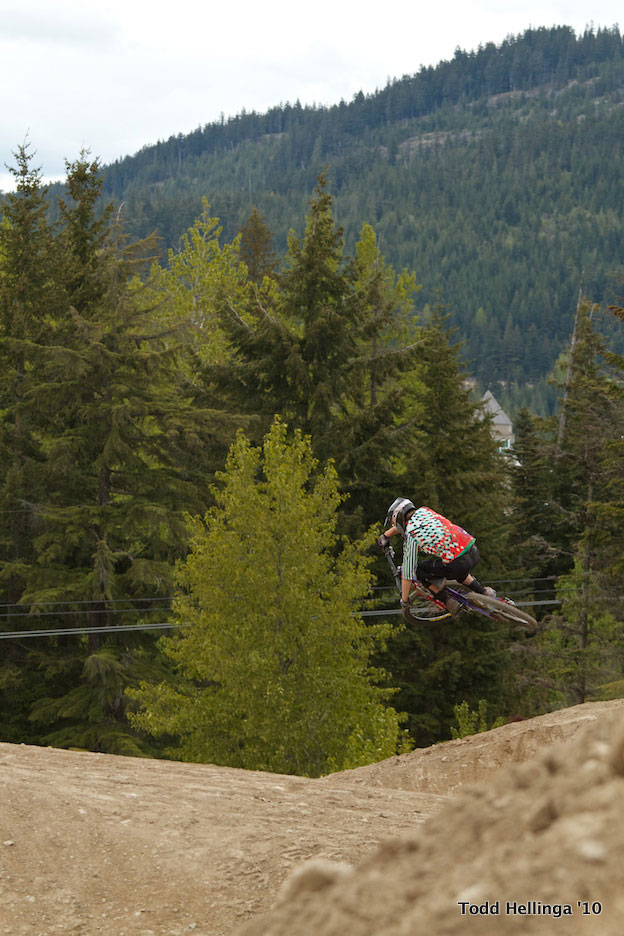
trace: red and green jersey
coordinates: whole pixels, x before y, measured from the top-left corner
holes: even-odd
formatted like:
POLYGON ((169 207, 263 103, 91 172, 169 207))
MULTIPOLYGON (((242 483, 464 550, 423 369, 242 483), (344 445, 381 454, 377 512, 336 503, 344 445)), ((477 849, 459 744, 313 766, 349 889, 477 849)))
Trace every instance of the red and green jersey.
POLYGON ((475 538, 461 527, 427 507, 419 507, 412 515, 407 523, 402 565, 403 576, 410 579, 415 577, 419 551, 438 558, 447 564, 458 558, 475 543, 475 538))

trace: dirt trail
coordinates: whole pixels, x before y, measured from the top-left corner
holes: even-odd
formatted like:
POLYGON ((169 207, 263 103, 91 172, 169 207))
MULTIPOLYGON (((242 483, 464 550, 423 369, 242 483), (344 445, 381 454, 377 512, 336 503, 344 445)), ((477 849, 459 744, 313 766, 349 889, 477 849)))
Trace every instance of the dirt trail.
MULTIPOLYGON (((214 767, 0 744, 0 936, 96 936, 225 936, 251 925, 253 933, 333 934, 311 909, 310 926, 300 908, 314 899, 309 889, 297 897, 296 873, 310 857, 332 861, 330 879, 343 872, 352 884, 357 875, 344 865, 370 869, 360 872, 382 882, 384 868, 410 866, 415 834, 431 845, 431 835, 452 849, 445 859, 429 859, 433 869, 437 860, 448 870, 459 842, 476 863, 488 854, 488 836, 496 831, 500 809, 494 801, 506 795, 505 765, 518 764, 557 741, 573 738, 589 724, 597 734, 617 715, 624 722, 624 700, 583 705, 362 768, 317 780, 214 767), (475 803, 482 805, 482 825, 474 828, 464 816, 457 834, 435 832, 437 822, 465 796, 473 815, 475 803), (486 781, 479 794, 460 793, 447 803, 462 784, 486 781), (277 894, 287 878, 292 897, 272 912, 277 894), (473 831, 479 844, 469 845, 473 831)), ((399 933, 399 929, 353 929, 355 917, 340 912, 341 935, 399 933)), ((366 879, 365 891, 376 906, 380 899, 391 918, 392 897, 366 879)), ((531 794, 514 785, 512 795, 529 797, 525 807, 530 812, 547 793, 531 794)), ((417 928, 404 933, 455 933, 454 929, 417 928)), ((612 932, 595 926, 582 931, 602 936, 612 932)), ((324 893, 317 896, 322 906, 333 906, 324 893)), ((331 884, 330 892, 336 897, 341 887, 331 884)), ((591 867, 605 871, 598 858, 591 867)), ((358 889, 358 907, 366 906, 358 889)), ((562 932, 573 932, 561 919, 562 932)))

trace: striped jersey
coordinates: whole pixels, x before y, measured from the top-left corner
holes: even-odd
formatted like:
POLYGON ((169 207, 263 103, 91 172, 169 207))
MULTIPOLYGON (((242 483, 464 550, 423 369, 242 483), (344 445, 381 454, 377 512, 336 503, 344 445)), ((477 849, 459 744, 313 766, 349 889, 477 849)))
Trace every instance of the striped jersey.
POLYGON ((448 564, 466 552, 475 542, 475 538, 461 527, 452 523, 446 518, 427 507, 419 507, 412 515, 407 523, 402 564, 403 577, 411 579, 415 577, 419 550, 431 556, 441 559, 443 563, 448 564))

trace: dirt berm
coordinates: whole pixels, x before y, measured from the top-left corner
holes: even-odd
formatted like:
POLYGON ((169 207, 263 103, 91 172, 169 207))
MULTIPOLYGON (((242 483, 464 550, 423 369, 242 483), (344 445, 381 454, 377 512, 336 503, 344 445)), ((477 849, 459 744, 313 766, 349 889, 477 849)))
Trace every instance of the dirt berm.
POLYGON ((119 936, 261 936, 430 936, 509 933, 620 936, 624 933, 624 700, 583 705, 318 780, 223 768, 0 744, 0 936, 56 936, 60 934, 119 936))

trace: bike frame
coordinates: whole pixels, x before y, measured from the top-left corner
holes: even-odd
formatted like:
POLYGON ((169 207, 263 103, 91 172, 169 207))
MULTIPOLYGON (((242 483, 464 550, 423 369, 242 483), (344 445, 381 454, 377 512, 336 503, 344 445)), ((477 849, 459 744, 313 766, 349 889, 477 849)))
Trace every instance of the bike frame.
MULTIPOLYGON (((535 619, 529 614, 518 609, 510 599, 483 596, 483 603, 477 603, 469 598, 470 588, 452 580, 447 580, 445 585, 446 593, 454 598, 460 605, 459 611, 473 612, 494 621, 504 620, 531 632, 535 633, 538 625, 535 619), (493 603, 497 607, 490 607, 493 603)), ((426 585, 416 578, 411 580, 412 589, 422 598, 426 599, 443 612, 436 616, 420 618, 412 609, 410 616, 417 620, 441 620, 454 617, 443 602, 426 585)), ((383 551, 391 568, 398 592, 402 596, 402 578, 401 567, 396 565, 394 561, 395 554, 393 548, 387 544, 383 551)), ((476 595, 477 600, 482 596, 476 595)))
MULTIPOLYGON (((473 613, 478 613, 491 619, 495 619, 495 615, 484 608, 476 605, 470 600, 464 592, 454 587, 447 581, 445 587, 446 593, 456 600, 462 606, 462 610, 466 610, 473 613)), ((437 598, 434 593, 429 590, 429 588, 417 579, 411 579, 412 589, 420 596, 428 600, 444 611, 449 613, 445 603, 437 598)))
MULTIPOLYGON (((482 615, 494 620, 495 615, 487 610, 472 603, 465 593, 447 582, 445 587, 448 594, 454 598, 465 610, 482 615)), ((442 610, 450 615, 444 602, 435 597, 435 593, 431 592, 427 586, 414 577, 411 581, 412 589, 417 592, 419 596, 425 598, 442 610)), ((397 566, 394 561, 394 549, 389 545, 384 551, 393 573, 399 594, 402 594, 402 577, 401 566, 397 566)))

